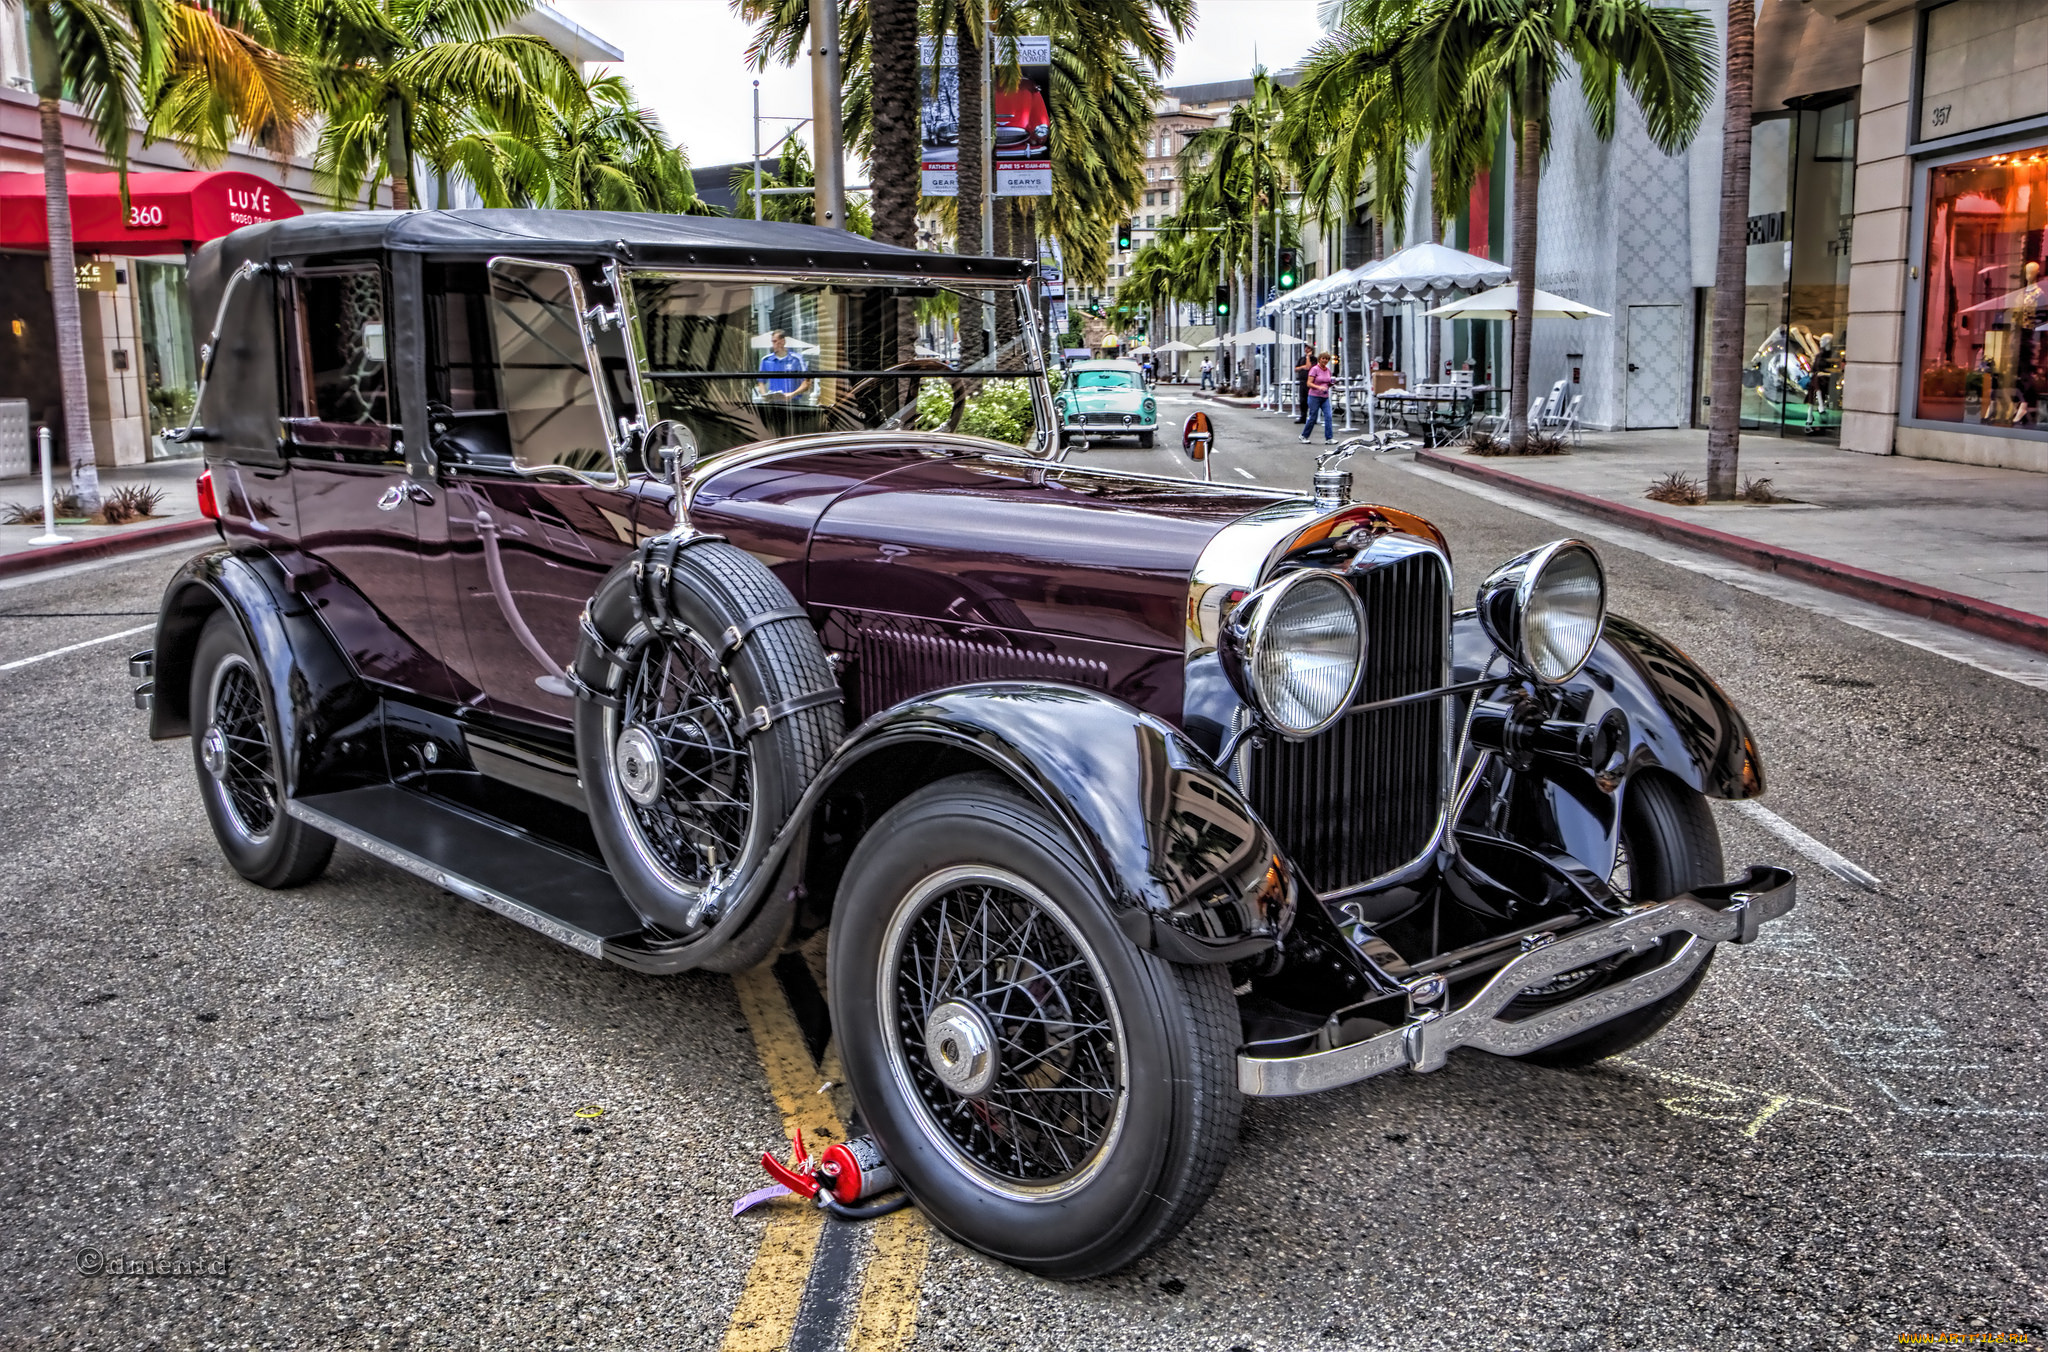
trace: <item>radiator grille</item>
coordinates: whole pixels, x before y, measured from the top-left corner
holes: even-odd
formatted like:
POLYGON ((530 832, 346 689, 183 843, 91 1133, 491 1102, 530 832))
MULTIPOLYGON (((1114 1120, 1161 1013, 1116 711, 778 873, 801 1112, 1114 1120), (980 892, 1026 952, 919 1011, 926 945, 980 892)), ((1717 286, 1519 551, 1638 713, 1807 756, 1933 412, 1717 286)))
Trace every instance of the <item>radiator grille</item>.
POLYGON ((859 698, 862 718, 922 693, 961 684, 994 680, 1051 680, 1106 690, 1109 671, 1105 662, 1027 649, 968 641, 867 623, 859 630, 856 643, 859 698))
MULTIPOLYGON (((1363 883, 1408 861, 1421 851, 1435 829, 1444 794, 1444 708, 1439 700, 1344 717, 1323 733, 1299 743, 1273 739, 1250 755, 1250 786, 1253 805, 1319 894, 1363 883)), ((1367 703, 1432 688, 1442 682, 1450 604, 1441 567, 1434 555, 1420 554, 1389 562, 1354 579, 1368 621, 1368 660, 1356 702, 1367 703)))

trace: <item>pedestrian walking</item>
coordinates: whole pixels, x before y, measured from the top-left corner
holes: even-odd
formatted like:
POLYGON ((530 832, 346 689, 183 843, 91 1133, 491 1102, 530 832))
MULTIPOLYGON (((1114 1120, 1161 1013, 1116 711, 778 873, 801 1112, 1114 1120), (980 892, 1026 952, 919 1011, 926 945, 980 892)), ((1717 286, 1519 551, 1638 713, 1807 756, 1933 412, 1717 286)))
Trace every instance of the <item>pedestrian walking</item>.
POLYGON ((1316 417, 1320 413, 1326 445, 1334 441, 1334 427, 1330 404, 1330 391, 1334 381, 1332 370, 1333 355, 1327 352, 1319 355, 1305 375, 1305 415, 1299 440, 1305 445, 1309 442, 1316 417))
POLYGON ((1309 421, 1307 400, 1308 396, 1308 374, 1313 365, 1313 354, 1305 344, 1294 372, 1297 385, 1297 423, 1306 428, 1309 421))
POLYGON ((1212 358, 1204 357, 1200 370, 1200 388, 1206 390, 1214 388, 1214 366, 1212 358))

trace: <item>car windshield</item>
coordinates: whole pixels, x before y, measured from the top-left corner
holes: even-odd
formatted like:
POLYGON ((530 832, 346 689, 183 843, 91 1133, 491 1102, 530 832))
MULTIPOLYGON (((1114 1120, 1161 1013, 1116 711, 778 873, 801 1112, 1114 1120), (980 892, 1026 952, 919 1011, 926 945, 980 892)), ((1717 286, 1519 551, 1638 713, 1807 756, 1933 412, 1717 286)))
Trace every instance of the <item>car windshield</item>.
POLYGON ((638 274, 631 279, 641 345, 641 379, 651 415, 686 425, 705 454, 773 438, 814 433, 890 430, 962 431, 1026 447, 1040 443, 1038 403, 1032 387, 1045 378, 1025 295, 1020 289, 867 283, 856 280, 776 281, 745 277, 638 274), (968 361, 961 360, 963 318, 968 321, 968 361))
POLYGON ((1139 378, 1135 373, 1117 370, 1084 370, 1076 373, 1074 384, 1077 390, 1118 390, 1139 388, 1139 378))

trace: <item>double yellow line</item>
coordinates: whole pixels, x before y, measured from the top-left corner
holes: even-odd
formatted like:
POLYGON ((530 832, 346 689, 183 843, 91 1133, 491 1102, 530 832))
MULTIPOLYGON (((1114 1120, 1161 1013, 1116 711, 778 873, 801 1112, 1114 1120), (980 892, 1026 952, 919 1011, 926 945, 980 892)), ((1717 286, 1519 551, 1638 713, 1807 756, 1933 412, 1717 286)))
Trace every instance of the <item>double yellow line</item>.
MULTIPOLYGON (((821 1148, 846 1139, 846 1130, 829 1096, 816 1092, 821 1080, 840 1080, 834 1049, 826 1048, 824 1066, 815 1064, 774 972, 764 966, 733 978, 773 1100, 781 1116, 786 1139, 801 1127, 806 1140, 821 1148)), ((784 1203, 772 1206, 760 1246, 730 1319, 722 1346, 725 1352, 783 1352, 796 1331, 808 1279, 825 1225, 833 1223, 819 1208, 784 1203)), ((896 1352, 908 1346, 914 1331, 930 1234, 915 1209, 905 1209, 868 1225, 869 1253, 844 1346, 864 1352, 896 1352)))

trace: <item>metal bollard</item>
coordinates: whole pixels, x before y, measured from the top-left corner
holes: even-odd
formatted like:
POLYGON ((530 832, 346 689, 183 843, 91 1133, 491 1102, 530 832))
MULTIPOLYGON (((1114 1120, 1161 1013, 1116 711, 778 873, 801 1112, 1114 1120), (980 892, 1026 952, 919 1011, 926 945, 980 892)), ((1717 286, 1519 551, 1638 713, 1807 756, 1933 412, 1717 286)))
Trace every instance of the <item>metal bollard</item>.
POLYGON ((30 544, 44 545, 68 542, 70 537, 59 534, 55 531, 51 432, 48 426, 39 428, 39 442, 41 462, 42 511, 44 533, 31 539, 30 544))

